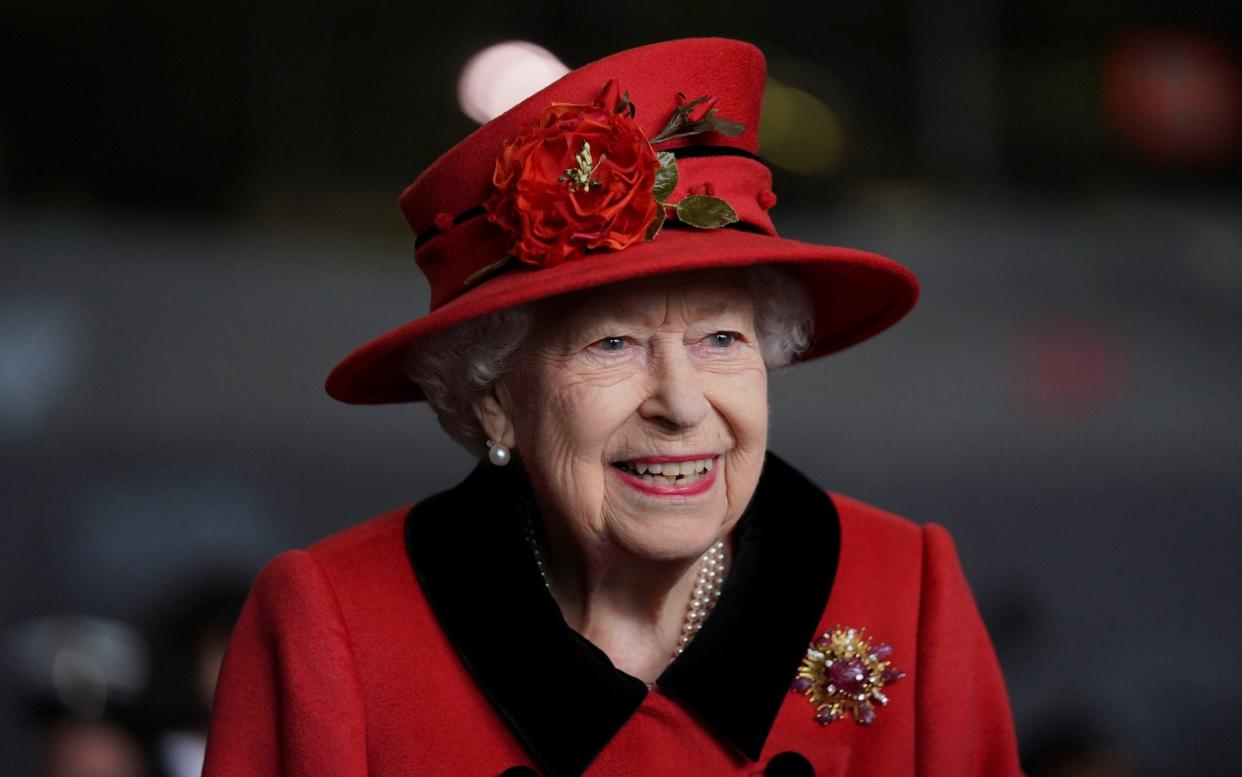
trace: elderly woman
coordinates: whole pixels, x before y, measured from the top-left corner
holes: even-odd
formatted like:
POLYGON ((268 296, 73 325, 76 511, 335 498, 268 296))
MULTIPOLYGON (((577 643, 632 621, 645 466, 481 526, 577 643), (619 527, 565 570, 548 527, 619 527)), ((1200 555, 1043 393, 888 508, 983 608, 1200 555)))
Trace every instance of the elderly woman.
POLYGON ((327 381, 331 395, 354 404, 428 399, 448 434, 484 459, 462 484, 275 559, 259 575, 224 660, 205 775, 822 775, 1005 775, 1018 773, 1010 713, 996 660, 946 533, 824 491, 767 451, 767 374, 775 368, 845 348, 888 327, 911 309, 918 289, 909 272, 881 256, 779 238, 767 213, 775 203, 769 171, 755 155, 764 73, 762 54, 743 42, 682 40, 624 52, 576 70, 473 133, 420 176, 401 199, 432 294, 432 312, 364 346, 339 365, 327 381))

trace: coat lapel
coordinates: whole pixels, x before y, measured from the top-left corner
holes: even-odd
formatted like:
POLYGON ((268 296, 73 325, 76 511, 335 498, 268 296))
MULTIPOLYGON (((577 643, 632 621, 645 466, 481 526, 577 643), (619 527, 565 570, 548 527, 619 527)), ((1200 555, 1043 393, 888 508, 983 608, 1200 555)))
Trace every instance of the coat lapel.
MULTIPOLYGON (((524 510, 535 502, 519 465, 502 469, 481 464, 457 487, 427 499, 412 509, 405 523, 406 548, 416 576, 442 628, 477 683, 536 760, 554 777, 578 777, 639 707, 648 692, 645 683, 615 668, 606 655, 568 626, 544 584, 523 536, 524 510)), ((835 576, 841 534, 836 510, 824 492, 770 453, 752 502, 734 530, 734 558, 719 601, 697 637, 657 680, 658 687, 697 715, 706 726, 752 760, 757 760, 808 642, 812 640, 835 576)))

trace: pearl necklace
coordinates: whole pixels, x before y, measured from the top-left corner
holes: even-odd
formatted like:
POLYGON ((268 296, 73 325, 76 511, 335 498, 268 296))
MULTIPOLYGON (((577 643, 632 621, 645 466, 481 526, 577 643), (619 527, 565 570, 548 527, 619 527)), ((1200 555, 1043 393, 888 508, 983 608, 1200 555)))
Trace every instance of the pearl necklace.
MULTIPOLYGON (((720 597, 726 571, 723 539, 713 544, 700 559, 698 572, 676 648, 672 654, 673 659, 680 656, 699 631, 720 597)), ((531 550, 545 586, 550 591, 550 587, 541 553, 539 549, 532 518, 527 514, 524 530, 524 536, 531 550)))
POLYGON ((701 558, 699 570, 689 604, 681 635, 673 656, 678 657, 701 628, 704 621, 715 605, 720 596, 725 576, 724 543, 723 539, 714 543, 701 558))

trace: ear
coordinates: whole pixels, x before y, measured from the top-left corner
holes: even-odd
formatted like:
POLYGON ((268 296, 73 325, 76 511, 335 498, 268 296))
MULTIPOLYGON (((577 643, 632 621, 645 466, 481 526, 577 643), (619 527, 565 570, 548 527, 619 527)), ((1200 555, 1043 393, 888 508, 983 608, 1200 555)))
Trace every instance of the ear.
POLYGON ((497 383, 493 383, 487 390, 477 395, 472 403, 475 416, 488 438, 511 449, 516 448, 516 442, 510 409, 512 405, 504 388, 497 383))

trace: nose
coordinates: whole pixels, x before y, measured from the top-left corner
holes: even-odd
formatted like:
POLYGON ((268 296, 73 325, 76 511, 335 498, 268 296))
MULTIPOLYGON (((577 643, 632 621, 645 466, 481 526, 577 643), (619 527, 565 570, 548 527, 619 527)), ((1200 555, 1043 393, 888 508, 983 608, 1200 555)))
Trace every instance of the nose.
POLYGON ((670 343, 668 347, 657 348, 650 362, 646 396, 639 408, 639 415, 673 429, 693 428, 705 419, 709 411, 709 404, 694 365, 684 346, 670 343))

